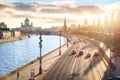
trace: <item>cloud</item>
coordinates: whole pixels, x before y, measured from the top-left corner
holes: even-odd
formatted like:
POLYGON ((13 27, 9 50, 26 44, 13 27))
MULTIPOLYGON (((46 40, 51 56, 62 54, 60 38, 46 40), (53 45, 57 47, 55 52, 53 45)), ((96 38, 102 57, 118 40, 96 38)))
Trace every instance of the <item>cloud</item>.
POLYGON ((85 13, 96 14, 96 15, 99 14, 103 13, 105 11, 103 10, 99 7, 94 5, 80 5, 75 9, 79 9, 77 10, 81 11, 85 13))
POLYGON ((116 2, 114 3, 109 5, 104 8, 106 10, 110 12, 112 12, 112 11, 116 13, 116 12, 120 12, 120 2, 116 2))
POLYGON ((4 9, 8 7, 10 7, 10 6, 3 4, 0 3, 0 10, 4 9))
POLYGON ((66 15, 68 20, 67 21, 71 23, 74 22, 80 22, 81 19, 84 19, 84 14, 86 17, 86 14, 95 15, 100 15, 105 12, 106 12, 107 9, 117 11, 119 10, 120 12, 120 2, 114 3, 110 5, 105 6, 91 5, 84 5, 75 3, 75 1, 74 0, 68 1, 70 0, 63 0, 61 1, 48 2, 50 3, 46 2, 11 2, 11 4, 6 4, 0 3, 0 9, 2 12, 0 15, 0 19, 2 15, 2 17, 3 19, 6 15, 6 18, 10 17, 12 20, 12 18, 17 19, 21 19, 19 18, 23 19, 27 17, 36 20, 34 19, 38 19, 41 21, 39 22, 53 23, 51 24, 58 23, 63 23, 63 19, 66 15))
POLYGON ((48 4, 46 8, 45 4, 43 8, 41 8, 40 12, 46 13, 50 13, 53 14, 51 13, 55 14, 53 13, 58 14, 56 13, 60 14, 58 13, 64 13, 77 14, 89 13, 92 14, 99 14, 104 12, 100 7, 92 5, 80 5, 72 6, 68 5, 70 6, 64 5, 58 5, 60 6, 56 5, 52 5, 52 6, 51 8, 48 4), (48 8, 48 6, 49 6, 49 7, 48 8))
POLYGON ((34 12, 35 11, 34 7, 35 6, 30 3, 17 2, 15 2, 13 3, 14 7, 13 8, 17 10, 26 11, 33 11, 34 12))
MULTIPOLYGON (((47 17, 49 18, 43 17, 40 18, 47 20, 45 21, 48 23, 63 23, 64 19, 62 18, 57 18, 53 17, 55 18, 51 17, 47 17)), ((71 19, 67 19, 67 22, 72 23, 76 22, 76 20, 71 19)))

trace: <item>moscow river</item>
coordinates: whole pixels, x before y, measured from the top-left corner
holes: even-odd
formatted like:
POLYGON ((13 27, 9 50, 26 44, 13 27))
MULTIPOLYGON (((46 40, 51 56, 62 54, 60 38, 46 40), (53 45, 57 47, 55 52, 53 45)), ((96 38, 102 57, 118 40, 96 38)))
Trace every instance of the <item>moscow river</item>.
MULTIPOLYGON (((32 35, 30 38, 18 41, 12 42, 1 44, 0 45, 0 76, 1 76, 12 71, 16 69, 37 58, 37 56, 38 58, 40 54, 39 43, 39 36, 37 35, 32 35)), ((43 42, 42 40, 42 55, 43 55, 48 52, 59 47, 60 36, 59 38, 59 36, 51 35, 43 35, 42 38, 43 42)), ((67 41, 66 40, 63 36, 61 39, 61 44, 63 44, 67 41)))

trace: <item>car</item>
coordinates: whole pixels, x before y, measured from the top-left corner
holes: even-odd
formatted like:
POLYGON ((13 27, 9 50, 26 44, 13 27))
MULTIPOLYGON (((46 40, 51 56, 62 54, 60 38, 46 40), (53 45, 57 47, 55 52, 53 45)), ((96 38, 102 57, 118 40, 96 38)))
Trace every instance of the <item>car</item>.
POLYGON ((85 45, 87 42, 85 39, 84 41, 85 45))
POLYGON ((79 51, 79 55, 83 55, 83 51, 79 51))
POLYGON ((76 49, 72 50, 72 54, 76 54, 76 50, 74 50, 76 49))
POLYGON ((100 55, 99 52, 95 52, 94 55, 95 57, 96 55, 96 57, 100 55))
POLYGON ((86 59, 91 57, 91 54, 89 53, 88 52, 85 58, 86 59))

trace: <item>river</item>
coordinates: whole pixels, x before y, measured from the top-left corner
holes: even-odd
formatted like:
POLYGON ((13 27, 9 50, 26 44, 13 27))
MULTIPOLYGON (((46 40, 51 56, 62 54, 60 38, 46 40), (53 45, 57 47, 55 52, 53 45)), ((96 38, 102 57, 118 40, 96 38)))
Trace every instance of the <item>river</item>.
MULTIPOLYGON (((38 57, 39 57, 40 50, 39 47, 39 36, 37 35, 32 35, 30 38, 18 41, 11 42, 2 44, 0 44, 0 76, 5 75, 5 74, 10 72, 16 69, 37 58, 38 57)), ((59 41, 60 37, 59 36, 51 35, 43 35, 42 38, 43 42, 42 40, 42 55, 43 55, 57 48, 58 46, 59 48, 59 41)), ((66 40, 63 36, 61 39, 61 44, 63 44, 67 41, 66 40)))

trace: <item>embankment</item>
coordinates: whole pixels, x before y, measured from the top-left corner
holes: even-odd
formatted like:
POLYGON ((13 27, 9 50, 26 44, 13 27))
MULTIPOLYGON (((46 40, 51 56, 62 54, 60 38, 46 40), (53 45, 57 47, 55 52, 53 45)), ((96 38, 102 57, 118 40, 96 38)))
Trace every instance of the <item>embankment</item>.
MULTIPOLYGON (((17 72, 19 72, 20 73, 19 80, 28 80, 30 77, 30 73, 31 69, 34 69, 35 70, 35 74, 36 76, 39 71, 39 58, 36 59, 30 62, 25 65, 24 65, 21 67, 3 76, 0 80, 16 80, 17 78, 17 72)), ((58 49, 53 50, 50 52, 49 52, 46 54, 42 56, 42 65, 43 71, 45 70, 49 70, 48 69, 52 64, 54 64, 55 61, 58 61, 56 60, 60 58, 59 53, 60 47, 56 48, 58 49)), ((62 49, 61 54, 65 53, 66 50, 68 50, 68 48, 66 44, 65 44, 61 46, 61 51, 62 49)), ((69 45, 69 49, 70 47, 72 45, 69 45)))
POLYGON ((24 36, 26 37, 13 37, 6 39, 0 39, 0 44, 10 42, 16 41, 28 38, 28 36, 24 36))

